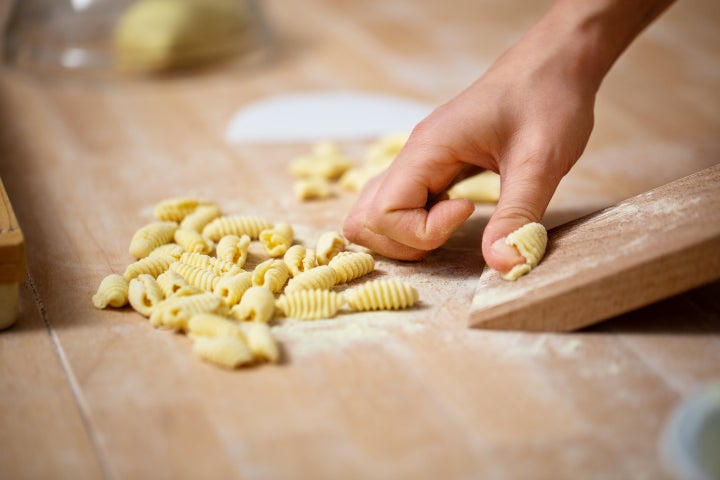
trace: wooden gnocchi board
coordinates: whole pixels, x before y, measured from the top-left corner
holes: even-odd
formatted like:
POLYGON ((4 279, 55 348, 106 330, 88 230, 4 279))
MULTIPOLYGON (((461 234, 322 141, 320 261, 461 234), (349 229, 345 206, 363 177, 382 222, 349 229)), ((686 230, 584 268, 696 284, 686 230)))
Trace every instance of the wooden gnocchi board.
POLYGON ((24 238, 3 183, 0 178, 0 284, 9 283, 16 283, 22 281, 25 275, 25 259, 24 238))
POLYGON ((634 197, 551 230, 545 259, 531 273, 514 282, 503 281, 496 272, 486 268, 481 277, 470 308, 469 325, 480 328, 537 331, 566 331, 575 330, 688 290, 720 277, 720 163, 704 170, 634 197))

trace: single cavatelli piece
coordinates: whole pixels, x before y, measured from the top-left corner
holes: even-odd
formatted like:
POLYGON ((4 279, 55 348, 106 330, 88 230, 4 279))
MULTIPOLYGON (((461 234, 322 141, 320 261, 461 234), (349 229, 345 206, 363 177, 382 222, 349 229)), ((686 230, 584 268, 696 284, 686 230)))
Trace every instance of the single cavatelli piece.
POLYGON ((215 294, 206 292, 198 294, 186 296, 174 296, 166 299, 158 304, 154 307, 150 316, 150 322, 153 326, 169 328, 180 331, 186 331, 188 323, 194 314, 203 313, 212 313, 224 316, 229 314, 228 308, 223 298, 215 294))
POLYGON ((267 287, 261 286, 253 286, 246 291, 237 305, 233 306, 230 312, 233 318, 242 321, 248 321, 266 323, 271 321, 274 315, 275 305, 275 299, 274 295, 267 287))
POLYGON ((178 260, 169 255, 153 255, 134 262, 127 266, 123 275, 128 282, 132 279, 144 273, 149 274, 155 277, 168 270, 168 268, 178 260))
POLYGON ((288 249, 283 258, 290 272, 291 276, 295 276, 316 266, 317 264, 315 253, 313 249, 307 249, 302 245, 293 245, 288 249))
POLYGON ((178 197, 163 200, 157 203, 154 208, 154 217, 161 221, 167 221, 180 222, 188 215, 195 211, 200 205, 211 205, 211 202, 191 197, 178 197))
POLYGON ((219 276, 227 274, 234 275, 243 272, 242 268, 233 263, 204 254, 190 252, 186 252, 181 256, 180 261, 203 269, 208 270, 219 276))
POLYGON ((249 272, 243 272, 237 275, 228 275, 221 277, 214 288, 213 292, 223 297, 227 305, 231 307, 235 305, 240 301, 244 294, 252 285, 252 274, 249 272))
POLYGON ((133 309, 142 315, 146 317, 150 316, 154 307, 165 299, 164 292, 156 279, 150 275, 146 274, 142 274, 131 280, 129 284, 128 295, 129 302, 133 309))
POLYGON ((257 240, 261 231, 272 228, 272 223, 260 217, 250 216, 221 216, 208 223, 203 229, 202 234, 215 242, 224 236, 233 234, 241 237, 244 233, 254 240, 257 240))
POLYGON ((275 258, 283 256, 292 244, 294 237, 294 231, 290 224, 282 222, 274 225, 272 228, 261 231, 259 235, 259 239, 265 250, 269 256, 275 258))
POLYGON ((254 357, 249 347, 244 341, 237 338, 229 337, 196 337, 193 343, 193 352, 200 358, 213 364, 232 369, 253 362, 254 357))
POLYGON ((179 274, 190 284, 209 292, 213 292, 220 279, 220 277, 213 272, 209 270, 186 263, 182 261, 178 261, 171 266, 171 270, 179 274))
POLYGON ((348 304, 354 310, 360 311, 375 310, 392 310, 408 308, 412 306, 418 299, 418 293, 416 289, 409 284, 403 281, 394 279, 378 280, 367 282, 359 286, 345 292, 348 304))
POLYGON ((182 288, 189 286, 189 284, 182 275, 172 270, 169 270, 157 276, 157 281, 162 290, 166 298, 174 295, 182 288))
POLYGON ((257 265, 253 271, 253 285, 260 286, 265 286, 274 293, 280 292, 289 278, 289 270, 286 264, 281 260, 271 258, 257 265))
POLYGON ((311 269, 297 275, 289 280, 284 292, 289 293, 300 290, 328 290, 337 284, 337 275, 335 270, 329 266, 323 265, 311 269))
POLYGON ((214 204, 198 206, 196 210, 186 216, 180 223, 180 228, 185 229, 193 230, 200 233, 206 225, 216 218, 220 217, 222 213, 219 207, 214 204))
POLYGON ((92 298, 94 306, 99 309, 103 309, 109 306, 117 308, 121 307, 127 304, 128 300, 128 290, 129 288, 127 280, 121 275, 117 274, 110 274, 101 281, 96 294, 92 298))
POLYGON ((277 307, 288 317, 305 320, 329 318, 335 316, 344 303, 344 296, 340 293, 329 290, 300 290, 282 295, 276 302, 277 307))
POLYGON ((364 252, 353 252, 345 251, 339 253, 331 259, 328 265, 337 273, 337 283, 347 283, 370 273, 374 270, 375 262, 373 256, 364 252))
POLYGON ((245 264, 247 259, 249 246, 251 242, 250 236, 246 235, 239 236, 235 235, 226 235, 219 240, 216 246, 216 256, 219 261, 230 262, 242 268, 245 264))
POLYGON ((136 231, 133 236, 130 243, 129 252, 132 256, 138 259, 147 257, 155 248, 173 241, 174 234, 177 227, 177 223, 169 221, 156 221, 143 226, 136 231))
POLYGON ((212 252, 214 246, 212 242, 194 230, 180 228, 175 231, 174 238, 175 242, 182 247, 185 251, 202 254, 208 254, 212 252))

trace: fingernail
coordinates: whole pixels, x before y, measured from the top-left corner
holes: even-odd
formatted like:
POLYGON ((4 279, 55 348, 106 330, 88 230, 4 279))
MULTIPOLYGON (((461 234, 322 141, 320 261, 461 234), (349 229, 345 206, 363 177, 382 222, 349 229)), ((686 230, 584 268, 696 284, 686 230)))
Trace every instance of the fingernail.
POLYGON ((524 259, 514 247, 506 243, 505 238, 502 238, 497 240, 493 243, 491 248, 494 255, 499 262, 502 263, 505 268, 500 270, 508 270, 518 264, 524 263, 524 259))

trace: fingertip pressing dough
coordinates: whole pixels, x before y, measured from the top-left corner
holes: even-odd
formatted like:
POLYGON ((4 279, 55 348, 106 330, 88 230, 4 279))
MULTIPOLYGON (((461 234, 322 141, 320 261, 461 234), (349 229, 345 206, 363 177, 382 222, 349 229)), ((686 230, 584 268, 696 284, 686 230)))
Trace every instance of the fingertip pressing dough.
POLYGON ((525 225, 516 230, 506 237, 505 242, 507 245, 515 247, 525 260, 524 264, 515 265, 509 272, 501 275, 502 279, 513 281, 526 274, 536 267, 544 255, 547 244, 547 232, 545 228, 541 223, 533 222, 525 225))

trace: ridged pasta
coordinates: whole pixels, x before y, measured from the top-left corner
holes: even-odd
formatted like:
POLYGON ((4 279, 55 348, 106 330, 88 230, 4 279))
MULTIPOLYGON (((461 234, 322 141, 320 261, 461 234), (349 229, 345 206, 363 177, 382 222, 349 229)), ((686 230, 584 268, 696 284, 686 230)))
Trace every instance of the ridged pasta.
POLYGON ((525 225, 516 230, 506 237, 505 242, 507 245, 515 247, 525 260, 525 264, 516 265, 508 272, 502 275, 502 278, 506 280, 515 280, 521 276, 531 271, 540 261, 544 255, 547 245, 547 232, 545 228, 541 223, 533 222, 525 225))
POLYGON ((267 287, 261 286, 253 286, 244 293, 239 303, 233 307, 230 312, 235 319, 242 321, 251 321, 267 323, 274 317, 275 299, 274 295, 267 287))
POLYGON ((100 310, 109 307, 107 306, 118 308, 127 304, 128 300, 128 282, 122 275, 116 274, 110 274, 103 278, 98 288, 97 292, 92 298, 93 305, 100 310))
POLYGON ((364 252, 353 252, 345 251, 339 253, 331 259, 328 265, 336 272, 338 284, 347 283, 368 274, 374 270, 375 261, 372 255, 364 252))
POLYGON ((148 256, 167 255, 172 256, 178 260, 185 251, 183 247, 175 243, 169 243, 159 246, 152 250, 148 256))
POLYGON ((250 363, 255 359, 248 345, 243 341, 239 339, 231 337, 197 337, 193 343, 193 351, 199 358, 217 365, 231 369, 250 363))
POLYGON ((169 255, 164 255, 160 254, 144 258, 141 259, 128 265, 123 275, 128 282, 139 275, 145 273, 149 274, 156 277, 167 270, 170 266, 177 261, 175 258, 169 255))
POLYGON ((283 256, 286 252, 288 248, 292 245, 294 232, 290 224, 284 222, 275 224, 272 228, 261 231, 259 235, 259 239, 265 250, 269 256, 275 258, 283 256))
POLYGON ((317 261, 319 265, 327 265, 332 258, 340 252, 343 251, 348 244, 348 242, 340 233, 333 231, 327 231, 320 235, 317 241, 315 252, 317 261))
POLYGON ((180 289, 189 285, 189 284, 182 275, 172 270, 169 270, 157 276, 157 281, 165 297, 169 297, 175 295, 180 289))
POLYGON ((186 216, 180 223, 180 228, 184 229, 193 230, 201 233, 204 227, 213 220, 221 216, 222 214, 221 210, 216 204, 211 204, 207 205, 203 205, 199 206, 191 213, 186 216))
POLYGON ((273 362, 277 362, 280 356, 280 352, 277 344, 271 333, 269 326, 265 323, 251 322, 243 322, 238 325, 244 334, 245 340, 251 351, 255 360, 263 360, 273 362))
POLYGON ((161 221, 167 221, 180 222, 188 215, 195 211, 199 205, 207 205, 211 203, 207 201, 191 197, 177 197, 163 200, 157 203, 154 208, 154 214, 155 218, 161 221))
POLYGON ((190 284, 212 293, 221 278, 210 270, 183 262, 184 261, 179 261, 170 266, 171 270, 179 274, 190 284))
POLYGON ((182 246, 185 251, 195 253, 204 254, 208 254, 212 252, 214 246, 212 242, 194 230, 178 228, 175 232, 174 237, 175 242, 181 246, 182 246))
POLYGON ((252 275, 253 285, 258 286, 265 286, 274 293, 280 292, 289 278, 289 270, 286 264, 281 260, 271 258, 257 265, 253 271, 252 275))
POLYGON ((329 181, 321 177, 312 177, 294 181, 292 187, 295 198, 301 201, 325 199, 331 196, 331 189, 329 181))
POLYGON ((238 323, 223 316, 210 313, 200 313, 192 316, 188 323, 188 334, 193 337, 219 337, 236 338, 245 341, 245 336, 238 323))
POLYGON ((236 235, 240 236, 244 234, 255 240, 257 239, 261 231, 268 229, 272 227, 272 223, 260 217, 250 216, 221 216, 208 223, 203 229, 202 234, 214 242, 227 235, 236 235))
POLYGON ((128 300, 133 309, 145 317, 149 317, 154 307, 165 299, 165 295, 161 287, 155 278, 147 274, 141 274, 129 282, 128 296, 128 300))
POLYGON ((323 265, 311 269, 297 275, 290 279, 284 291, 286 293, 291 293, 299 290, 330 289, 337 284, 337 274, 335 270, 329 266, 323 265))
POLYGON ((249 272, 244 272, 237 275, 227 276, 221 277, 214 288, 213 292, 223 297, 228 306, 233 306, 239 302, 244 294, 252 285, 252 274, 249 272))
POLYGON ((247 260, 249 246, 252 241, 248 235, 237 236, 239 235, 226 235, 219 240, 216 246, 216 255, 217 259, 226 262, 232 263, 240 267, 244 266, 247 260))
POLYGON ((367 282, 346 292, 345 293, 348 304, 354 310, 360 311, 375 310, 393 310, 407 308, 411 307, 418 299, 418 293, 416 289, 409 284, 403 281, 394 279, 386 279, 367 282))
POLYGON ((199 294, 187 296, 175 296, 167 298, 154 307, 150 316, 150 323, 156 327, 162 327, 180 331, 186 331, 188 323, 192 316, 198 313, 213 313, 225 316, 229 315, 228 308, 221 296, 206 292, 199 294))
POLYGON ((294 292, 281 295, 276 304, 278 308, 285 316, 298 319, 307 320, 327 318, 334 317, 345 302, 344 296, 340 293, 329 290, 299 290, 294 292))
POLYGON ((316 266, 317 264, 315 253, 313 249, 307 249, 302 245, 293 245, 288 249, 283 258, 284 262, 288 267, 291 276, 295 276, 316 266))
POLYGON ((186 252, 181 256, 180 261, 198 267, 208 270, 219 276, 227 274, 234 275, 243 272, 241 267, 233 263, 204 254, 192 252, 186 252))
POLYGON ((145 258, 156 248, 162 245, 172 242, 175 231, 177 228, 177 223, 169 221, 156 221, 145 225, 137 230, 132 237, 129 248, 129 253, 134 257, 138 259, 145 258))

